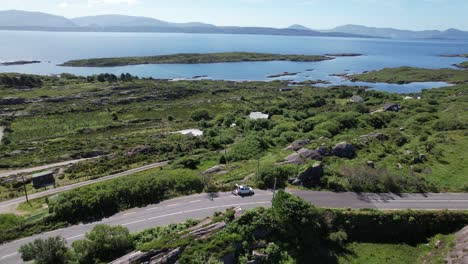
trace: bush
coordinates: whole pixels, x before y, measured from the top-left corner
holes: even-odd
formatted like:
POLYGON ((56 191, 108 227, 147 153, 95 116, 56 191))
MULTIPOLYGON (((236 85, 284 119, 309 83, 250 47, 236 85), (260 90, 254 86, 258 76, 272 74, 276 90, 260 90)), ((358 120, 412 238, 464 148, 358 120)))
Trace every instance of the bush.
POLYGON ((176 170, 172 171, 158 171, 158 173, 151 172, 129 177, 122 178, 88 186, 60 194, 56 199, 50 201, 49 207, 49 211, 58 220, 66 221, 70 223, 76 223, 82 221, 89 221, 112 215, 122 210, 135 207, 159 202, 177 195, 185 195, 202 192, 203 188, 203 183, 201 178, 197 174, 190 170, 176 170))
POLYGON ((23 261, 30 261, 34 260, 35 264, 61 264, 68 263, 69 255, 65 239, 58 237, 52 237, 45 240, 43 239, 36 239, 31 243, 24 245, 20 247, 19 252, 23 261))
POLYGON ((266 166, 261 168, 257 180, 257 186, 262 189, 274 188, 275 177, 277 181, 276 188, 279 189, 286 187, 286 183, 289 178, 296 176, 297 171, 296 167, 292 165, 284 166, 276 166, 272 165, 270 166, 266 166))
POLYGON ((195 121, 208 120, 210 120, 210 115, 208 111, 204 109, 196 109, 198 110, 194 110, 191 114, 191 119, 195 121))
POLYGON ((182 157, 174 162, 173 165, 174 168, 183 168, 190 169, 194 170, 197 169, 198 165, 200 165, 200 160, 196 158, 192 157, 182 157))
POLYGON ((92 231, 86 234, 86 239, 73 242, 72 247, 76 255, 78 262, 83 264, 109 262, 115 260, 115 259, 124 255, 133 249, 133 241, 128 229, 124 227, 120 226, 111 227, 107 225, 100 224, 95 226, 92 231))
POLYGON ((326 121, 328 122, 321 123, 316 126, 314 130, 314 132, 317 131, 324 131, 329 133, 333 136, 339 134, 340 132, 340 125, 338 122, 334 121, 326 121))
POLYGON ((241 142, 234 144, 228 154, 229 160, 238 161, 251 159, 257 157, 261 153, 269 148, 269 144, 265 140, 265 139, 259 136, 255 135, 249 135, 244 138, 241 142))

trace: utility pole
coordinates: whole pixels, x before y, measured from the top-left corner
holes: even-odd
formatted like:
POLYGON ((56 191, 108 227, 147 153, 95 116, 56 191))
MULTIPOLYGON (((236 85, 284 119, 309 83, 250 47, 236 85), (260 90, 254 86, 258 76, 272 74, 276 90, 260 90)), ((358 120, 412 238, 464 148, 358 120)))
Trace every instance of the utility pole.
POLYGON ((277 178, 276 176, 274 179, 273 194, 273 198, 271 199, 274 199, 276 192, 277 178))
POLYGON ((24 175, 22 175, 23 186, 26 199, 27 203, 30 204, 27 191, 26 185, 24 177, 24 175))
POLYGON ((257 177, 256 175, 258 181, 259 178, 261 176, 259 175, 260 171, 260 157, 258 157, 257 160, 257 177))

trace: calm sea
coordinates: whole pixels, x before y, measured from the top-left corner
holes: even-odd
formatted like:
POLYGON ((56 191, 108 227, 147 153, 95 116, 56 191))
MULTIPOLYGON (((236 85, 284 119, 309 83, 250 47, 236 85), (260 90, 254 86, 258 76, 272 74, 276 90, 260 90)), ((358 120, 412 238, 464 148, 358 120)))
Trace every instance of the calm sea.
MULTIPOLYGON (((143 77, 166 78, 191 78, 195 76, 206 75, 211 79, 240 80, 270 80, 267 76, 284 72, 299 72, 298 76, 287 76, 279 79, 310 80, 327 80, 335 84, 353 84, 338 77, 329 76, 330 74, 357 73, 389 67, 409 66, 431 68, 454 67, 451 65, 465 60, 461 58, 450 58, 438 56, 444 54, 468 53, 468 42, 433 40, 397 40, 309 37, 271 36, 191 34, 131 33, 69 33, 0 31, 0 61, 33 60, 45 61, 40 64, 13 66, 0 66, 0 72, 16 72, 40 74, 58 74, 66 72, 81 75, 90 75, 100 73, 129 73, 143 77), (61 67, 56 65, 68 60, 101 57, 140 56, 194 52, 202 53, 211 52, 228 52, 237 51, 294 54, 359 53, 366 55, 359 57, 343 57, 329 61, 305 63, 301 62, 274 62, 228 63, 193 65, 144 65, 108 68, 77 68, 61 67)), ((416 92, 422 89, 445 86, 445 83, 415 83, 406 85, 368 84, 376 89, 394 92, 416 92)))

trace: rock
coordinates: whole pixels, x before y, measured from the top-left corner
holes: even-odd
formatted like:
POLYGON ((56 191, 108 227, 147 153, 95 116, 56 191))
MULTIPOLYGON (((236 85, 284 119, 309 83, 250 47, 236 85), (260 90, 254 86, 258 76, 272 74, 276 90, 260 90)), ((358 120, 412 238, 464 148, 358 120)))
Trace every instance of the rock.
POLYGON ((0 105, 11 105, 24 104, 30 102, 25 99, 21 98, 10 97, 6 97, 1 99, 0 100, 0 105))
POLYGON ((425 174, 432 174, 432 172, 433 172, 431 168, 426 168, 422 170, 422 173, 425 174))
POLYGON ((436 248, 434 249, 439 249, 441 247, 442 243, 442 241, 441 240, 437 240, 435 243, 434 247, 436 248))
POLYGON ((322 161, 323 157, 322 153, 324 153, 325 155, 326 149, 322 148, 319 148, 315 150, 311 150, 303 148, 304 149, 300 149, 297 153, 294 153, 286 157, 284 162, 280 163, 279 164, 279 165, 292 164, 300 165, 304 164, 306 160, 311 160, 322 161))
POLYGON ((152 147, 147 146, 143 145, 142 145, 135 147, 129 150, 126 154, 128 157, 132 157, 137 155, 140 154, 149 154, 154 152, 156 150, 152 147))
POLYGON ((208 169, 201 174, 206 175, 208 175, 221 172, 225 170, 226 168, 226 166, 224 165, 217 165, 213 167, 208 169))
POLYGON ((183 250, 179 247, 175 249, 174 249, 167 253, 162 253, 152 258, 151 259, 149 263, 152 264, 171 264, 175 263, 182 252, 183 250))
POLYGON ((286 149, 287 150, 292 150, 297 151, 303 148, 307 145, 310 144, 311 141, 307 139, 308 140, 297 140, 290 144, 286 149))
POLYGON ((374 140, 378 140, 382 142, 388 140, 389 138, 388 136, 382 133, 379 133, 373 132, 366 135, 360 136, 359 140, 367 141, 374 140))
POLYGON ((337 144, 332 150, 333 155, 334 155, 341 158, 346 158, 351 159, 355 157, 356 155, 356 148, 351 144, 344 142, 337 144))
POLYGON ((372 161, 368 161, 367 164, 370 168, 375 168, 375 163, 372 161))
POLYGON ((323 177, 324 173, 323 165, 320 163, 309 168, 305 171, 299 174, 297 178, 298 182, 295 181, 293 184, 296 183, 296 184, 300 182, 302 185, 307 186, 315 186, 319 184, 322 177, 323 177))
POLYGON ((453 251, 447 255, 446 262, 446 263, 457 264, 467 264, 468 262, 468 226, 465 227, 465 228, 460 231, 455 235, 456 239, 456 242, 455 247, 453 251))
POLYGON ((268 257, 268 255, 267 254, 256 251, 253 251, 252 253, 252 257, 253 256, 255 260, 259 260, 261 262, 267 259, 268 257))

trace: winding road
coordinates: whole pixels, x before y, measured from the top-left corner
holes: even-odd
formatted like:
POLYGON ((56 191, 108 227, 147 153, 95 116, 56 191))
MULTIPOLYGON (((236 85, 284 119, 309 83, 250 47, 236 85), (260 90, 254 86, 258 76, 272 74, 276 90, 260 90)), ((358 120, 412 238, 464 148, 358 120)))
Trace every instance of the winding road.
MULTIPOLYGON (((83 239, 86 233, 90 231, 96 224, 121 225, 127 227, 132 232, 140 231, 151 227, 183 222, 189 219, 202 219, 212 215, 217 211, 222 211, 231 207, 240 207, 244 210, 260 207, 266 207, 271 206, 272 192, 257 190, 254 196, 244 198, 227 193, 219 193, 213 200, 206 194, 200 194, 168 200, 160 203, 141 208, 135 208, 115 215, 97 222, 77 225, 37 235, 0 245, 0 263, 10 264, 21 263, 21 259, 17 251, 20 246, 30 242, 37 238, 45 238, 55 236, 63 236, 70 244, 76 240, 83 239)), ((288 191, 320 207, 337 208, 368 208, 393 210, 398 209, 412 209, 435 210, 441 209, 460 210, 468 210, 468 194, 404 194, 400 196, 392 194, 341 193, 288 190, 288 191)))

